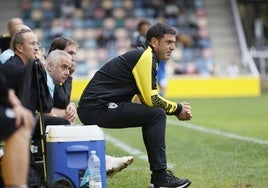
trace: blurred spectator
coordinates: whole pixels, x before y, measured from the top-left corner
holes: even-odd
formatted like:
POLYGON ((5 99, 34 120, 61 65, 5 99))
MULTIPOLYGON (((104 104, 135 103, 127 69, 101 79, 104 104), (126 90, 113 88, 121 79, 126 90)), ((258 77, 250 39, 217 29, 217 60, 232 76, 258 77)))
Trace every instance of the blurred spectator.
POLYGON ((239 71, 240 73, 239 68, 236 62, 234 61, 233 61, 227 66, 226 71, 227 75, 233 78, 234 77, 240 76, 239 75, 239 71))
POLYGON ((52 21, 51 31, 50 36, 51 34, 51 38, 55 38, 61 36, 64 32, 64 28, 63 24, 64 24, 62 19, 56 18, 52 21))
POLYGON ((160 61, 158 64, 158 70, 157 75, 158 79, 159 91, 159 95, 164 96, 165 96, 166 89, 168 85, 168 80, 166 72, 166 67, 167 61, 160 61))
POLYGON ((9 48, 2 52, 2 54, 0 54, 0 63, 4 64, 10 57, 14 56, 15 53, 14 52, 13 40, 16 33, 17 33, 23 29, 30 29, 29 27, 23 24, 19 24, 15 26, 14 26, 12 30, 11 31, 11 38, 9 48))
POLYGON ((146 34, 148 29, 151 25, 149 21, 147 19, 144 19, 140 20, 137 26, 137 30, 133 33, 132 40, 132 42, 131 47, 133 48, 144 45, 146 41, 146 34))
POLYGON ((64 0, 62 1, 61 10, 62 16, 65 18, 69 18, 73 17, 75 10, 75 5, 73 0, 64 0))
MULTIPOLYGON (((180 66, 183 68, 188 67, 187 62, 194 62, 198 55, 202 55, 195 52, 203 48, 207 48, 211 46, 210 38, 209 38, 206 26, 206 15, 203 0, 166 0, 162 1, 158 0, 140 1, 129 0, 125 1, 92 1, 70 0, 55 1, 49 0, 45 9, 43 3, 29 0, 35 4, 40 4, 37 8, 35 5, 34 9, 38 9, 39 13, 43 12, 43 16, 37 18, 32 16, 33 8, 25 8, 25 1, 22 7, 29 12, 25 14, 25 21, 31 23, 37 27, 36 24, 43 28, 42 33, 43 38, 40 37, 44 47, 48 48, 51 40, 60 36, 66 36, 72 38, 77 41, 80 47, 84 52, 78 53, 77 63, 80 65, 75 75, 93 75, 98 67, 102 66, 107 60, 128 50, 129 46, 133 47, 138 46, 145 42, 144 38, 148 25, 155 22, 164 22, 178 29, 183 39, 191 41, 190 45, 184 45, 182 52, 186 57, 191 59, 188 61, 182 60, 180 66), (81 58, 80 54, 89 51, 95 49, 105 55, 105 59, 100 60, 97 54, 93 57, 89 55, 85 57, 81 58), (119 30, 124 30, 128 33, 127 37, 119 30), (146 18, 144 25, 141 18, 146 18), (141 23, 136 29, 136 23, 141 23), (52 14, 54 19, 45 19, 52 18, 52 14), (80 71, 80 67, 84 68, 80 71)), ((178 71, 180 74, 184 71, 178 71)))
POLYGON ((1 52, 2 52, 8 49, 10 45, 11 37, 11 33, 14 27, 15 26, 19 24, 23 24, 23 20, 20 18, 15 17, 10 19, 7 25, 8 33, 3 34, 0 38, 0 44, 1 52))

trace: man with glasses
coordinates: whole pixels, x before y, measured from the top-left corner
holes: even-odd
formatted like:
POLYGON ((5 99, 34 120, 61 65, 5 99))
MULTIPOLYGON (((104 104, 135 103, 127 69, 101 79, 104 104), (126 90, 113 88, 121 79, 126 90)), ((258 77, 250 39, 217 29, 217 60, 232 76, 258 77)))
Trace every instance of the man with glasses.
MULTIPOLYGON (((28 29, 23 29, 14 35, 12 44, 13 46, 15 55, 8 59, 6 63, 0 66, 0 75, 7 77, 7 83, 8 87, 14 90, 17 97, 20 99, 23 106, 31 111, 34 116, 36 116, 37 112, 50 112, 53 104, 53 100, 49 93, 47 85, 46 74, 45 70, 41 64, 38 60, 39 50, 40 44, 36 35, 32 30, 28 29), (39 106, 42 102, 42 108, 39 106)), ((31 164, 36 165, 33 161, 31 164)))
MULTIPOLYGON (((8 84, 10 88, 14 89, 16 95, 20 97, 21 91, 24 79, 24 73, 27 65, 34 60, 37 60, 36 54, 37 55, 39 51, 39 42, 37 37, 36 34, 29 29, 21 29, 20 31, 15 34, 13 39, 12 40, 12 47, 14 50, 14 56, 13 56, 6 61, 6 63, 0 66, 0 73, 5 75, 8 80, 8 84)), ((35 108, 31 110, 35 113, 35 108)))

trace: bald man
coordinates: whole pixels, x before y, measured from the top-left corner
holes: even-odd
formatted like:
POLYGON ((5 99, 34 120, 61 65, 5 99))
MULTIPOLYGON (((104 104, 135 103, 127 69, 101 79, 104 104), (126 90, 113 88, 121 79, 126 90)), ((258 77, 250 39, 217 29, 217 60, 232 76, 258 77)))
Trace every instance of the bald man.
POLYGON ((0 63, 3 64, 11 57, 14 56, 15 52, 14 54, 14 47, 12 43, 13 43, 14 35, 15 37, 16 33, 20 32, 22 29, 31 30, 27 25, 22 24, 18 24, 14 26, 9 26, 11 30, 11 36, 10 34, 11 39, 10 41, 9 48, 2 52, 2 54, 0 54, 0 63))
POLYGON ((13 28, 17 25, 22 24, 24 24, 23 20, 21 18, 15 17, 9 20, 7 25, 8 33, 3 33, 5 34, 1 35, 0 40, 0 44, 1 52, 2 52, 8 49, 10 45, 11 37, 11 32, 13 28))

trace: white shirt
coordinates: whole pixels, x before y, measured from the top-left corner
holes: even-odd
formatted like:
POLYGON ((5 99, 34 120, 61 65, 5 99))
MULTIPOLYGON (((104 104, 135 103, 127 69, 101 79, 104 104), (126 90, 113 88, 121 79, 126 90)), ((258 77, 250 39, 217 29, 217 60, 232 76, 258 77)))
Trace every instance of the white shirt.
POLYGON ((0 54, 0 62, 3 64, 11 57, 15 55, 14 51, 10 50, 12 49, 8 49, 4 51, 0 54))
POLYGON ((47 73, 47 85, 51 96, 53 98, 54 95, 55 85, 53 81, 53 79, 48 73, 49 72, 45 72, 47 73))

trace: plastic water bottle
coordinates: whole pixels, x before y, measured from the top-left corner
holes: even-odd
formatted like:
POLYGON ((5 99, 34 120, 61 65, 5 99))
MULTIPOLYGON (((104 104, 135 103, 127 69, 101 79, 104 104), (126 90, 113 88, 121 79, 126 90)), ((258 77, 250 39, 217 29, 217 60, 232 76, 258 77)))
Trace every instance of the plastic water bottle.
POLYGON ((100 169, 100 160, 98 156, 96 155, 96 151, 92 149, 91 154, 88 160, 89 177, 89 188, 102 188, 101 174, 100 169))

